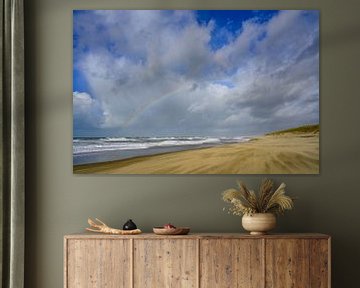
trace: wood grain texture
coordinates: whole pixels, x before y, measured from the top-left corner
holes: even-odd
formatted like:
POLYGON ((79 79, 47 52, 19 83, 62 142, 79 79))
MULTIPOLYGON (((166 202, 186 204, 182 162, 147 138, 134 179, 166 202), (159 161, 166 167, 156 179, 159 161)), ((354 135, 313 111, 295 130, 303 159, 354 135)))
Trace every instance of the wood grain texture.
POLYGON ((265 263, 266 271, 266 288, 300 288, 309 287, 310 279, 309 271, 310 269, 310 254, 309 247, 310 241, 305 239, 286 239, 288 240, 280 239, 266 239, 266 253, 265 257, 266 259, 265 263))
POLYGON ((67 239, 67 270, 65 282, 66 288, 127 288, 131 287, 131 257, 130 240, 71 240, 67 239))
POLYGON ((260 288, 264 286, 263 271, 263 247, 261 239, 203 239, 200 245, 200 287, 225 288, 234 288, 238 287, 255 288, 260 288))
POLYGON ((315 239, 310 241, 310 287, 315 288, 325 288, 329 287, 328 284, 330 270, 329 247, 329 241, 322 239, 315 239))
POLYGON ((134 288, 155 288, 159 287, 174 288, 176 287, 197 288, 197 241, 192 239, 174 239, 171 238, 167 239, 134 240, 134 271, 136 271, 134 275, 134 288))
POLYGON ((67 235, 64 240, 64 288, 93 288, 97 287, 114 288, 166 288, 170 287, 193 288, 239 288, 288 288, 331 288, 331 240, 329 236, 321 234, 276 234, 257 236, 250 236, 246 234, 208 234, 204 233, 181 236, 170 236, 147 234, 128 236, 87 234, 67 235))

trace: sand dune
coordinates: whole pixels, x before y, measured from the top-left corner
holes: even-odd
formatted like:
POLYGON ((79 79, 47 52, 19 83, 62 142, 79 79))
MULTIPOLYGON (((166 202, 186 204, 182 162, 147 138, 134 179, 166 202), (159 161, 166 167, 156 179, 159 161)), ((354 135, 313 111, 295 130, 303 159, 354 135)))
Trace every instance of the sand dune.
POLYGON ((210 148, 206 148, 141 157, 124 160, 82 165, 74 166, 74 173, 124 174, 319 174, 319 134, 309 134, 289 133, 290 134, 265 136, 244 143, 224 145, 210 148))

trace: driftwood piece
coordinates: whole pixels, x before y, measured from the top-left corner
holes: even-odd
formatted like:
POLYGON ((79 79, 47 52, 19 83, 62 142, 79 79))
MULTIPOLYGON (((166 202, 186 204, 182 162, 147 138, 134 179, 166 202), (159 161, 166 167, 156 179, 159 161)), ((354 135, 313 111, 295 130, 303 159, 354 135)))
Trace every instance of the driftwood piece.
POLYGON ((86 228, 87 231, 102 233, 108 234, 123 235, 131 235, 140 234, 143 232, 139 229, 131 230, 124 230, 112 228, 110 227, 100 220, 96 218, 94 219, 97 221, 94 221, 90 218, 88 218, 88 222, 91 227, 92 228, 86 228))

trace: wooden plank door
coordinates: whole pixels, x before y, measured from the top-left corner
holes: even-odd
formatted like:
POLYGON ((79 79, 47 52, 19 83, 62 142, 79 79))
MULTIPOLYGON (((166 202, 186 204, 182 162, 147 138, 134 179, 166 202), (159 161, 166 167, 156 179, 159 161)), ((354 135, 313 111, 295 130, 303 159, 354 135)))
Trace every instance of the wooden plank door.
POLYGON ((309 287, 310 258, 309 257, 310 253, 309 248, 309 240, 305 239, 266 239, 266 288, 286 288, 290 287, 295 288, 300 288, 309 287))
POLYGON ((264 282, 263 243, 261 239, 202 239, 200 242, 200 287, 207 288, 207 287, 218 288, 260 288, 264 287, 264 282))
POLYGON ((172 239, 144 239, 134 240, 134 288, 143 288, 196 288, 198 279, 197 258, 197 246, 198 240, 194 239, 172 239))
POLYGON ((313 288, 323 288, 330 287, 329 274, 330 265, 329 256, 329 239, 266 239, 266 288, 285 288, 290 287, 297 288, 302 288, 306 287, 313 288))
POLYGON ((98 240, 92 239, 68 239, 66 245, 66 262, 65 288, 127 288, 131 287, 131 249, 130 240, 122 240, 118 239, 114 240, 102 239, 98 240))

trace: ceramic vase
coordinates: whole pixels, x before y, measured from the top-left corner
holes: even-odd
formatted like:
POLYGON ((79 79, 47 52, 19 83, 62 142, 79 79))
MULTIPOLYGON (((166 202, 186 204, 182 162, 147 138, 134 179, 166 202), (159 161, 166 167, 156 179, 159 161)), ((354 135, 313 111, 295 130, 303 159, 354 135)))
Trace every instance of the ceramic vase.
POLYGON ((256 214, 248 215, 243 215, 242 220, 242 225, 245 230, 249 231, 251 235, 262 235, 275 228, 276 224, 276 218, 274 214, 272 213, 254 213, 256 214))

